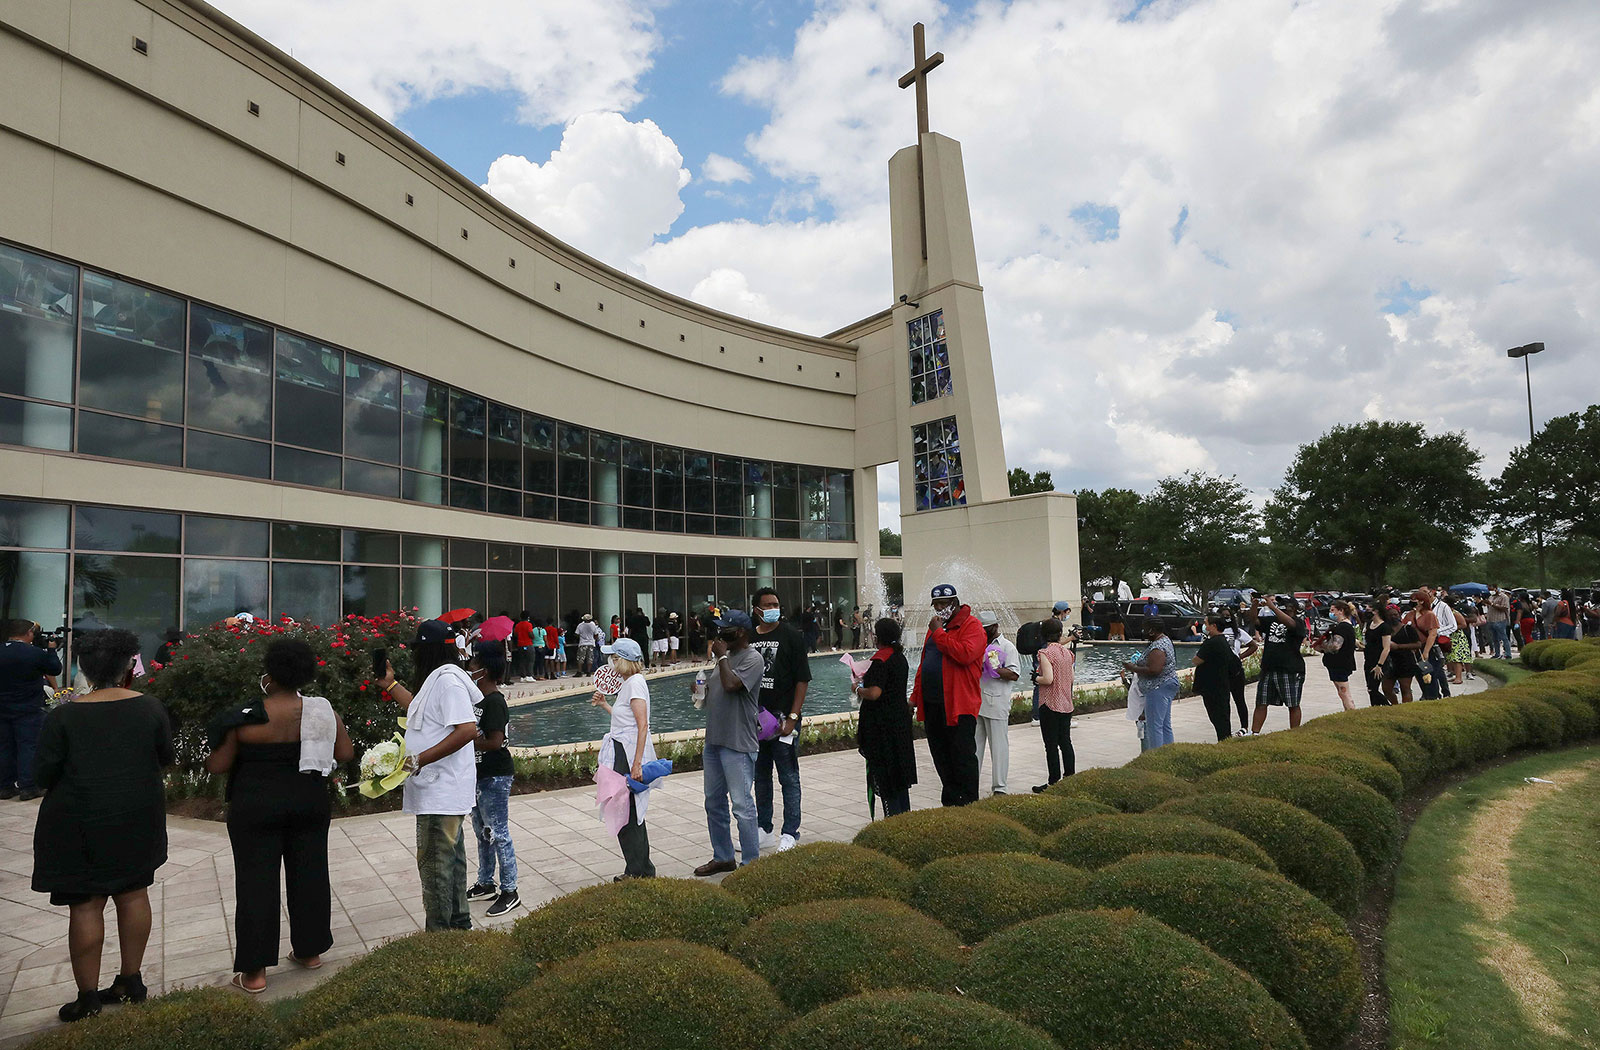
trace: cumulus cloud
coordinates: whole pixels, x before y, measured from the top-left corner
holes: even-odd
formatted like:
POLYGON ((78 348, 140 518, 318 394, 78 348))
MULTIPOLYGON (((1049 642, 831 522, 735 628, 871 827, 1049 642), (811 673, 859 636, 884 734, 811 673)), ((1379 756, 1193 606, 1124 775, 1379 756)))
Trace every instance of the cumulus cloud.
POLYGON ((414 104, 476 90, 509 91, 520 97, 520 120, 536 125, 558 124, 590 111, 625 111, 640 99, 638 80, 649 68, 657 39, 649 0, 587 0, 583 3, 531 3, 524 0, 459 0, 445 5, 427 0, 392 0, 378 7, 360 0, 218 0, 224 11, 390 120, 414 104))
POLYGON ((707 157, 702 167, 702 175, 709 181, 720 184, 751 181, 753 177, 751 170, 743 164, 731 158, 712 152, 707 157))
POLYGON ((691 178, 676 144, 651 120, 631 122, 617 113, 592 113, 578 117, 565 128, 560 146, 542 165, 523 156, 503 155, 490 165, 485 189, 556 237, 612 265, 624 268, 660 234, 666 233, 684 209, 680 194, 691 178))

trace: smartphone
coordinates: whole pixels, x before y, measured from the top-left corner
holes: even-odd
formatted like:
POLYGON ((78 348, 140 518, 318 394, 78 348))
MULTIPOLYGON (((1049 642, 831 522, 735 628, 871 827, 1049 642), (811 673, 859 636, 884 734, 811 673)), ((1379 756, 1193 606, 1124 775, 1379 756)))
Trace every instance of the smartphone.
POLYGON ((372 674, 374 678, 381 679, 386 676, 388 664, 387 651, 384 647, 372 651, 372 674))

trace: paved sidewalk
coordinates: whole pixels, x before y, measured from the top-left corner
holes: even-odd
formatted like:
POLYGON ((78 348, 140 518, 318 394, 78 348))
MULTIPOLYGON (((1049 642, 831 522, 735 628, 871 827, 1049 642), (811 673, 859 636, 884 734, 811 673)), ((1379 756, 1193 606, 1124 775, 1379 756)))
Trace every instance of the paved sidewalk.
MULTIPOLYGON (((169 818, 170 856, 150 893, 155 922, 142 973, 153 995, 182 986, 224 984, 230 978, 234 908, 233 859, 222 823, 169 818)), ((268 997, 297 994, 347 961, 394 937, 420 929, 420 894, 415 866, 413 818, 394 813, 334 820, 330 840, 335 946, 324 957, 329 964, 314 974, 286 965, 270 971, 268 997)), ((0 1046, 21 1042, 21 1036, 55 1026, 58 1006, 76 997, 66 950, 67 914, 30 889, 32 838, 38 803, 0 802, 0 1046)), ((575 889, 608 880, 622 869, 620 850, 598 820, 591 787, 514 796, 510 811, 519 864, 519 891, 528 908, 575 889)), ((805 808, 801 841, 848 840, 868 821, 863 762, 854 750, 801 758, 805 808)), ((687 876, 710 856, 699 772, 674 775, 655 791, 648 824, 654 860, 662 876, 687 876)), ((1079 768, 1121 765, 1139 753, 1135 732, 1120 710, 1075 719, 1072 734, 1079 768)), ((1009 791, 1022 794, 1045 780, 1043 749, 1036 728, 1011 726, 1009 791)), ((1208 741, 1215 738, 1198 698, 1178 702, 1172 719, 1178 741, 1208 741)), ((1310 666, 1303 707, 1308 718, 1340 709, 1336 695, 1319 666, 1310 666)), ((917 741, 920 783, 912 792, 913 808, 937 807, 939 786, 924 741, 917 741)), ((104 983, 118 967, 114 914, 108 907, 104 983)), ((1277 710, 1268 718, 1268 731, 1286 729, 1285 712, 1277 710)), ((983 795, 990 793, 990 767, 985 755, 981 783, 983 795)), ((476 844, 468 832, 469 856, 475 866, 476 844)), ((474 904, 475 921, 482 921, 485 902, 474 904)), ((527 913, 524 909, 497 921, 505 923, 527 913)), ((289 952, 285 917, 283 953, 289 952)), ((1467 691, 1485 687, 1475 680, 1467 691)))

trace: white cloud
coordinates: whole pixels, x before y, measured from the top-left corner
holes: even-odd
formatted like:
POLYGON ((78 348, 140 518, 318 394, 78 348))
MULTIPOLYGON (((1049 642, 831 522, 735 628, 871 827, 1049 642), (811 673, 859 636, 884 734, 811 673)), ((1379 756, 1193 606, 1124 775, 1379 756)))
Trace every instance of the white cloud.
POLYGON ((542 165, 521 156, 503 155, 491 164, 485 189, 551 234, 613 266, 628 267, 634 256, 648 247, 656 235, 666 233, 684 209, 679 193, 691 178, 677 147, 652 120, 632 122, 614 112, 581 115, 565 128, 560 146, 542 165))
POLYGON ((446 5, 427 0, 392 0, 380 6, 358 0, 218 0, 225 11, 389 120, 416 103, 477 90, 511 91, 520 97, 520 119, 536 125, 563 123, 585 112, 628 109, 639 100, 638 79, 648 70, 657 40, 649 0, 586 0, 582 3, 543 3, 520 0, 456 0, 446 5))
POLYGON ((731 158, 712 152, 707 157, 702 167, 702 175, 709 181, 720 184, 751 182, 753 176, 751 170, 743 164, 731 158))

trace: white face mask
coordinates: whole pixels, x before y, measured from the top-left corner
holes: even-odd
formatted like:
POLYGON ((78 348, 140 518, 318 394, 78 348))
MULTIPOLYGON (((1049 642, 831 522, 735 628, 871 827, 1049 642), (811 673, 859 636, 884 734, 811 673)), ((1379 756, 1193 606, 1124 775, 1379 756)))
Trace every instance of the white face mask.
POLYGON ((955 611, 955 606, 946 606, 935 610, 935 615, 942 621, 948 621, 953 615, 955 611))

